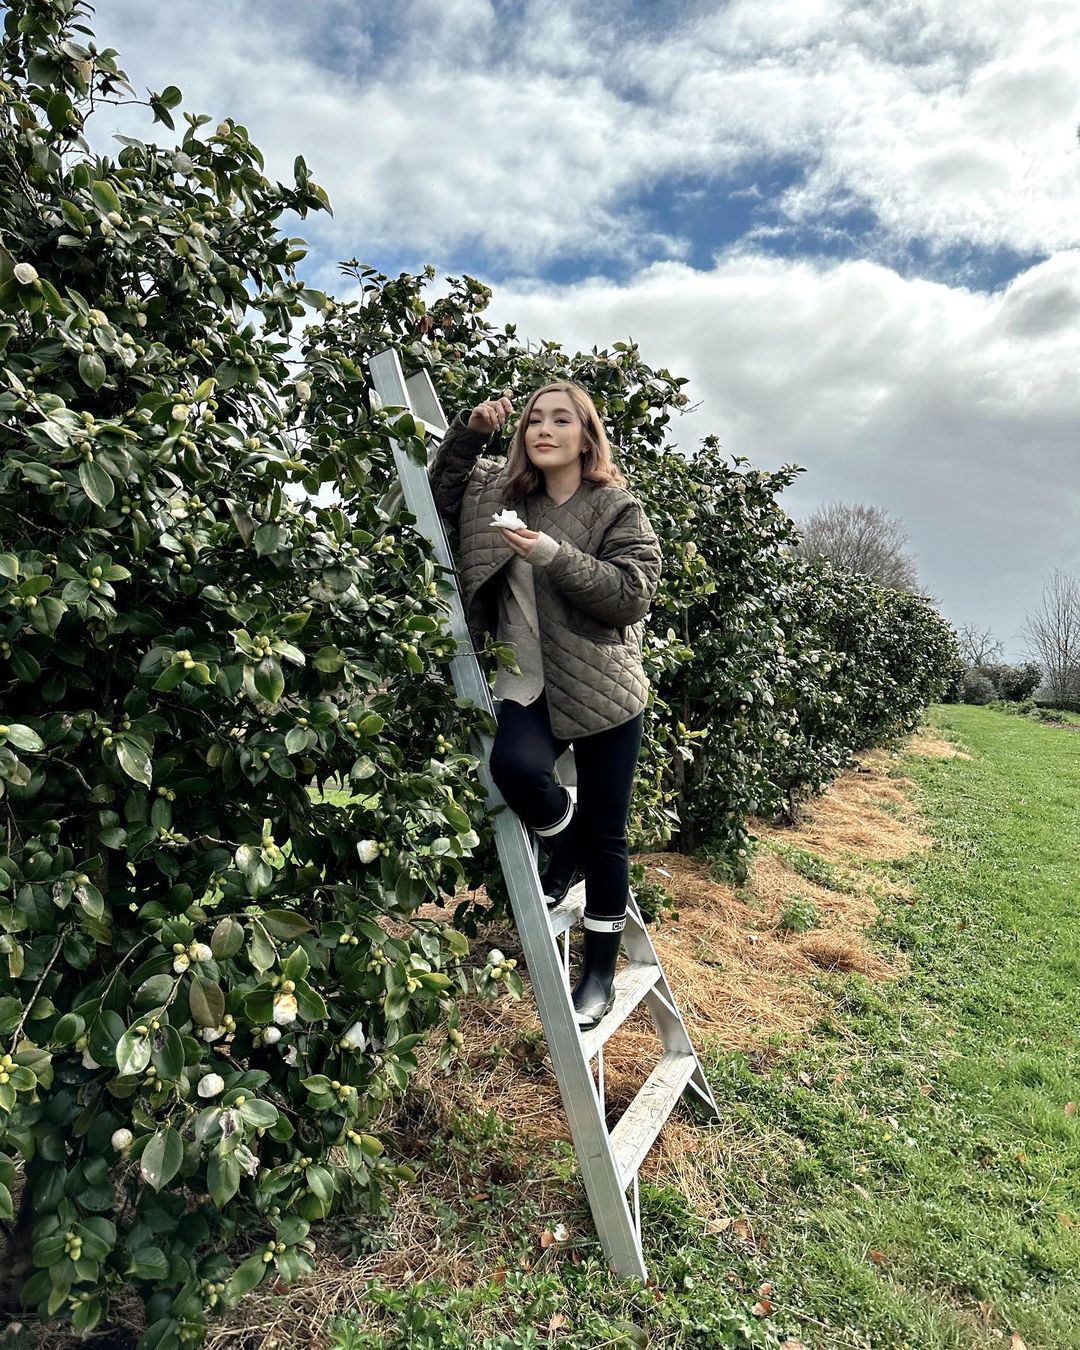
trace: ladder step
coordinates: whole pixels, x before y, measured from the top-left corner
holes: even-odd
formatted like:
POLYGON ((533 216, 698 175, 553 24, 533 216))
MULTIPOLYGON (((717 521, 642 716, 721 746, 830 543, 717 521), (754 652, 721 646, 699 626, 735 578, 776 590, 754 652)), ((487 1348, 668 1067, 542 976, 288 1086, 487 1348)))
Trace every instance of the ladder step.
POLYGON ((623 1186, 629 1185, 663 1125, 680 1099, 696 1068, 696 1055, 666 1053, 620 1118, 610 1135, 611 1143, 623 1186))
POLYGON ((566 897, 558 905, 550 907, 547 911, 553 936, 557 937, 580 921, 585 907, 585 882, 581 881, 571 888, 566 897))
POLYGON ((599 1051, 606 1041, 625 1021, 659 979, 661 972, 659 966, 649 963, 631 963, 616 971, 615 982, 616 999, 612 1009, 598 1025, 581 1033, 581 1040, 587 1061, 591 1060, 599 1051))

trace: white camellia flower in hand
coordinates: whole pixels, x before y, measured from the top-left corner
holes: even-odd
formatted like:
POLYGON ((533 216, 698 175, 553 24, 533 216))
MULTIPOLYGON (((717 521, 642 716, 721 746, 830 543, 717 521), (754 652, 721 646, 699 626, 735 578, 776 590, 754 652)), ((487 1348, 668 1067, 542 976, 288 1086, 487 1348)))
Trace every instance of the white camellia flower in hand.
POLYGON ((279 1025, 290 1025, 296 1020, 298 1012, 297 998, 291 993, 281 993, 275 996, 273 1006, 273 1022, 279 1025))
POLYGON ((133 1136, 132 1131, 126 1128, 119 1128, 113 1134, 111 1140, 112 1148, 118 1152, 124 1152, 129 1148, 133 1141, 133 1136))
POLYGON ((224 1090, 224 1079, 215 1072, 202 1077, 197 1086, 197 1092, 200 1097, 207 1098, 215 1096, 224 1090))
POLYGON ((527 528, 527 524, 513 508, 505 508, 492 516, 491 527, 514 529, 527 528))
POLYGON ((378 842, 372 839, 361 840, 357 845, 357 852, 361 862, 365 863, 369 863, 375 860, 379 853, 378 842))
POLYGON ((343 1033, 341 1040, 342 1045, 347 1048, 362 1050, 366 1044, 366 1036, 363 1028, 360 1023, 355 1023, 343 1033))

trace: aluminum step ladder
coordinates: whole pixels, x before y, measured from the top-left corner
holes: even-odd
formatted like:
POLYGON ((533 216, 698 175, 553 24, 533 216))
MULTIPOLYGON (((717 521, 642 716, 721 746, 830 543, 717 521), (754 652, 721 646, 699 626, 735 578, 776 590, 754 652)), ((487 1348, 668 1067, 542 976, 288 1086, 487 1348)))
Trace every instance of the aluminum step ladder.
MULTIPOLYGON (((545 905, 537 871, 537 851, 522 820, 509 808, 495 816, 496 845, 524 955, 597 1233, 611 1269, 620 1277, 648 1280, 642 1247, 638 1171, 666 1119, 684 1096, 707 1120, 719 1117, 716 1103, 631 889, 622 946, 629 960, 616 971, 614 1007, 595 1028, 582 1032, 574 1020, 569 981, 571 928, 581 919, 585 904, 585 882, 580 882, 556 908, 545 905), (610 1132, 605 1121, 604 1044, 642 1003, 651 1013, 663 1050, 662 1058, 610 1132)), ((473 650, 454 565, 426 471, 395 442, 393 449, 399 480, 379 504, 391 516, 404 502, 455 585, 450 601, 449 628, 459 647, 450 668, 456 694, 496 716, 490 687, 473 650)), ((436 446, 448 426, 426 370, 405 381, 396 350, 390 348, 369 359, 371 384, 383 407, 399 407, 421 420, 436 446)), ((488 770, 493 737, 482 733, 479 772, 492 809, 505 802, 488 770)), ((571 746, 556 763, 556 774, 576 800, 571 746)))

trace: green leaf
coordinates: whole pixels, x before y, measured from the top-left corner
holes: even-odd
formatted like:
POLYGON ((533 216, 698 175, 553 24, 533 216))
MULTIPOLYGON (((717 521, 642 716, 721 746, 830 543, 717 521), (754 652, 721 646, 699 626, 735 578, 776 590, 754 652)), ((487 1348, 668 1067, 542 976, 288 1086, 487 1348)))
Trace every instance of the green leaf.
POLYGON ((189 1005, 194 1022, 201 1027, 217 1027, 221 1025, 225 1010, 225 999, 221 988, 214 982, 195 977, 191 981, 189 992, 189 1005))
POLYGON ((160 1191, 178 1172, 183 1160, 183 1146, 179 1135, 170 1125, 157 1132, 146 1146, 140 1160, 140 1170, 144 1180, 156 1191, 160 1191))
POLYGON ((154 1033, 152 1061, 161 1079, 174 1082, 179 1076, 184 1064, 184 1055, 182 1043, 178 1031, 170 1024, 164 1023, 158 1032, 154 1033))
POLYGON ((343 654, 334 644, 321 648, 316 654, 313 661, 315 668, 324 673, 334 673, 342 669, 345 659, 343 654))
POLYGON ((84 460, 79 463, 78 476, 81 484, 88 497, 99 507, 104 508, 112 501, 114 494, 114 486, 112 478, 97 462, 89 462, 84 460))
POLYGON ((280 699, 285 687, 285 682, 281 666, 276 657, 270 656, 260 661, 255 669, 254 678, 256 689, 263 698, 270 702, 276 703, 280 699))
POLYGON ((207 1170, 207 1187, 210 1195, 220 1210, 237 1191, 240 1183, 240 1164, 234 1153, 223 1156, 216 1153, 211 1156, 207 1170))
POLYGON ((11 996, 0 996, 0 1035, 7 1035, 14 1031, 22 1014, 22 1004, 20 1000, 11 996))
POLYGON ((132 1253, 133 1268, 131 1274, 137 1279, 149 1281, 165 1279, 168 1274, 169 1267, 168 1260, 163 1252, 158 1248, 145 1246, 132 1253))
POLYGON ((265 523, 257 528, 254 535, 256 554, 261 557, 276 552, 280 549, 285 538, 285 532, 280 525, 273 523, 265 523))
POLYGON ((260 1249, 244 1260, 233 1274, 228 1283, 228 1294, 230 1302, 246 1294, 259 1285, 272 1263, 263 1261, 263 1253, 260 1249))
POLYGON ((324 1205, 329 1205, 335 1193, 333 1177, 327 1169, 319 1165, 311 1165, 305 1171, 305 1180, 309 1189, 320 1199, 324 1205))
POLYGON ((311 924, 302 914, 282 909, 275 909, 264 912, 261 918, 267 929, 276 936, 284 939, 295 938, 311 931, 311 924))
POLYGON ((217 923, 211 938, 210 945, 215 957, 218 961, 229 959, 238 953, 243 944, 244 932, 242 925, 233 917, 226 916, 217 923))
POLYGON ((132 779, 149 787, 152 781, 151 763, 147 753, 140 745, 128 740, 120 740, 117 745, 118 758, 122 768, 132 779))
POLYGON ((122 1034, 115 1051, 118 1072, 122 1075, 141 1075, 150 1062, 152 1048, 149 1036, 138 1032, 133 1027, 122 1034))
POLYGON ((106 215, 110 212, 122 212, 121 202, 115 191, 107 181, 97 180, 92 183, 90 188, 92 197, 100 213, 106 215))
POLYGON ((83 352, 79 358, 78 366, 80 377, 95 392, 100 389, 106 378, 106 367, 101 357, 95 352, 83 352))
POLYGON ((6 738, 9 743, 24 751, 37 752, 43 751, 45 747, 44 743, 38 734, 30 728, 22 724, 14 723, 9 725, 6 738))
POLYGON ((325 1020, 329 1014, 321 996, 304 980, 296 981, 296 988, 295 993, 297 1001, 299 1015, 308 1021, 325 1020))
POLYGON ((235 1108, 240 1117, 247 1123, 257 1128, 270 1128, 278 1118, 278 1110, 271 1104, 256 1098, 248 1098, 241 1104, 235 1108))

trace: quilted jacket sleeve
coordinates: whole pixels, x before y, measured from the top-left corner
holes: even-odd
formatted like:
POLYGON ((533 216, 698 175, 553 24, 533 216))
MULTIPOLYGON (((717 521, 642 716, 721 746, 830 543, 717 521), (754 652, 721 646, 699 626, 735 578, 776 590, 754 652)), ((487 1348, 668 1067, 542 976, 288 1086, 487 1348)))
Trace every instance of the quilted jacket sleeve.
POLYGON ((615 626, 624 626, 637 622, 647 613, 659 583, 662 561, 659 540, 639 503, 630 498, 605 531, 597 556, 585 552, 569 541, 563 540, 543 570, 569 602, 597 619, 615 626))
POLYGON ((449 425, 428 472, 434 500, 442 518, 449 524, 457 526, 465 490, 480 455, 488 441, 488 434, 468 429, 469 410, 461 410, 449 425))

